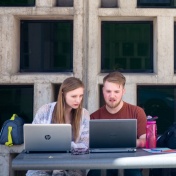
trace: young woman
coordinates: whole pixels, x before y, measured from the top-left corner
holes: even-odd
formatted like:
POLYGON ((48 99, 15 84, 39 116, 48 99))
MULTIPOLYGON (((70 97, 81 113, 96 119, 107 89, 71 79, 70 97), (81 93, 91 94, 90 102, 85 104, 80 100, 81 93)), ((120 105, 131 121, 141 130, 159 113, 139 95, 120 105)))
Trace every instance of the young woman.
MULTIPOLYGON (((72 77, 65 79, 61 86, 59 92, 57 102, 50 103, 42 106, 37 112, 33 122, 35 124, 39 124, 62 123, 71 124, 72 126, 72 139, 71 146, 72 150, 76 149, 77 148, 81 148, 88 149, 89 143, 89 124, 90 116, 88 111, 81 106, 83 106, 83 102, 84 86, 82 82, 82 81, 77 78, 73 77, 72 77)), ((55 171, 29 170, 26 175, 27 176, 65 176, 63 175, 72 176, 83 176, 85 175, 85 171, 81 170, 75 170, 63 171, 59 170, 55 171)))

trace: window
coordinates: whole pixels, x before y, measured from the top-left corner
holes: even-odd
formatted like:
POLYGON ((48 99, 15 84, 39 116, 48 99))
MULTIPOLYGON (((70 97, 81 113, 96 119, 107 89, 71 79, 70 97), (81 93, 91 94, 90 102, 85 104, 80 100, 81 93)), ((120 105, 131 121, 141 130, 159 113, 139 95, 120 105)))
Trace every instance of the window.
POLYGON ((33 98, 34 92, 33 94, 34 89, 32 85, 0 85, 0 127, 1 128, 4 121, 10 119, 11 117, 14 113, 23 118, 24 118, 26 124, 27 123, 31 123, 33 119, 33 98))
POLYGON ((0 2, 0 6, 35 6, 35 0, 1 0, 0 2))
POLYGON ((141 85, 139 86, 137 86, 137 104, 145 110, 146 114, 146 115, 157 116, 158 116, 157 125, 157 130, 158 134, 162 134, 172 123, 176 121, 176 86, 167 86, 163 85, 163 86, 141 85))
POLYGON ((102 38, 101 57, 101 72, 109 72, 115 70, 119 70, 122 72, 130 72, 141 73, 145 72, 152 73, 153 71, 153 22, 145 21, 146 22, 139 21, 141 22, 125 22, 103 21, 101 26, 102 30, 102 35, 101 40, 102 38))
POLYGON ((57 0, 56 2, 57 6, 64 7, 73 7, 73 1, 75 0, 57 0))
POLYGON ((105 103, 103 93, 102 91, 103 85, 99 85, 99 104, 100 106, 98 107, 103 107, 101 106, 105 105, 105 103))
POLYGON ((21 39, 20 48, 21 46, 20 55, 21 53, 20 60, 20 72, 72 72, 73 68, 73 20, 61 21, 56 20, 54 21, 34 21, 28 20, 30 21, 21 20, 21 39))
POLYGON ((101 0, 101 7, 104 8, 117 8, 118 7, 118 3, 117 0, 101 0))
POLYGON ((162 8, 162 7, 165 8, 172 7, 176 7, 176 1, 174 0, 138 0, 137 3, 137 7, 141 7, 152 8, 159 8, 157 7, 162 8))
POLYGON ((59 91, 61 84, 55 84, 53 85, 54 91, 54 101, 57 101, 59 91))
POLYGON ((176 73, 176 21, 174 24, 174 73, 176 73))

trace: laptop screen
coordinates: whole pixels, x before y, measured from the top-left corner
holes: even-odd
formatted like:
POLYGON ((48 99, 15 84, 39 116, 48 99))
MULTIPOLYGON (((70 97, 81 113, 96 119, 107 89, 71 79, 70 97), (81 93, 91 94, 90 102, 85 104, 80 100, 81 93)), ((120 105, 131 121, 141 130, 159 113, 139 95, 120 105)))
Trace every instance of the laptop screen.
POLYGON ((71 125, 69 124, 25 124, 24 127, 24 148, 26 152, 43 152, 41 151, 50 152, 56 151, 59 152, 70 151, 71 147, 71 125))
POLYGON ((90 139, 89 144, 90 150, 95 149, 102 149, 109 148, 107 149, 124 148, 136 148, 137 128, 136 129, 137 124, 137 120, 135 119, 110 119, 104 119, 102 120, 90 120, 90 129, 89 134, 90 139))

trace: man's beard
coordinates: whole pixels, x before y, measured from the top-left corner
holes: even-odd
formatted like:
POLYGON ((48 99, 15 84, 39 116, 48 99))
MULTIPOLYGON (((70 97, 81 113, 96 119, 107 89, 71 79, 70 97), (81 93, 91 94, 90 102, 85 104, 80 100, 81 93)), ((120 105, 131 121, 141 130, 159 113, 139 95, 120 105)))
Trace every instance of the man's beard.
POLYGON ((122 100, 120 100, 120 101, 114 104, 110 104, 109 102, 106 102, 106 105, 110 108, 112 109, 118 107, 122 100))

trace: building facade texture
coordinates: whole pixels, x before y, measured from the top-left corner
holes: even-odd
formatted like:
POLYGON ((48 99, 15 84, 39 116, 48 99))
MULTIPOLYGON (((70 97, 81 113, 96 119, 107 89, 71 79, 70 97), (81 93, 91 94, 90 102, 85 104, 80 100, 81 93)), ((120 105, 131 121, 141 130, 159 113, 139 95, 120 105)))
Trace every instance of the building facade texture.
MULTIPOLYGON (((34 89, 33 116, 39 107, 48 102, 54 101, 53 85, 62 83, 64 79, 70 76, 74 76, 80 78, 85 83, 85 98, 84 106, 89 110, 90 114, 99 108, 99 85, 102 85, 103 77, 107 74, 101 72, 101 21, 151 21, 153 24, 153 73, 124 73, 127 79, 126 89, 127 89, 124 100, 132 104, 136 104, 137 101, 136 90, 137 85, 174 85, 176 82, 176 77, 174 73, 174 23, 176 19, 176 9, 172 8, 137 8, 137 0, 117 0, 117 7, 109 8, 102 7, 102 1, 106 4, 116 3, 115 1, 91 0, 74 0, 72 7, 60 7, 55 4, 57 4, 56 0, 36 0, 34 7, 0 7, 0 85, 33 85, 34 89), (20 20, 73 20, 73 72, 54 72, 44 73, 40 72, 30 73, 19 72, 20 66, 20 20)), ((0 176, 11 176, 15 175, 14 171, 11 168, 11 161, 15 155, 23 150, 23 145, 19 146, 6 147, 0 144, 0 176)))

